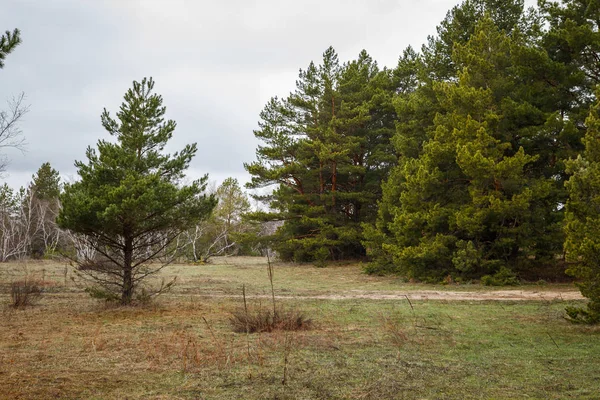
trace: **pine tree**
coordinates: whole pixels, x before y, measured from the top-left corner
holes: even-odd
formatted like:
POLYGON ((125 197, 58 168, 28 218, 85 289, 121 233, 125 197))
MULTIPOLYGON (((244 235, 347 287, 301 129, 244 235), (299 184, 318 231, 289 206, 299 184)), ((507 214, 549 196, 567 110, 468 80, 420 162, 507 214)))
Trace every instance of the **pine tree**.
POLYGON ((587 131, 583 141, 585 145, 585 150, 582 155, 568 163, 568 170, 572 175, 566 185, 570 196, 567 204, 565 252, 570 263, 567 272, 579 280, 578 285, 583 295, 589 299, 587 309, 575 308, 568 308, 567 312, 574 321, 580 321, 590 323, 600 322, 600 256, 600 101, 592 107, 586 122, 587 131))
MULTIPOLYGON (((551 68, 547 68, 547 79, 555 88, 557 104, 556 111, 559 116, 557 119, 562 127, 561 137, 569 139, 569 148, 573 151, 563 154, 562 160, 572 158, 583 151, 581 139, 586 133, 585 121, 588 116, 590 108, 596 101, 595 88, 600 82, 600 28, 597 23, 600 19, 600 1, 565 0, 559 3, 542 0, 540 4, 541 14, 548 29, 544 33, 541 43, 549 56, 554 62, 551 68)), ((560 163, 561 170, 560 175, 562 184, 567 178, 565 172, 564 165, 560 163)))
POLYGON ((390 140, 393 132, 395 114, 391 101, 394 89, 391 71, 381 70, 364 50, 356 60, 340 66, 335 51, 331 48, 324 53, 321 65, 310 64, 306 70, 300 72, 296 91, 284 100, 272 99, 261 114, 261 122, 255 136, 265 143, 257 149, 257 161, 245 166, 253 178, 248 187, 255 188, 277 185, 273 193, 263 197, 273 210, 268 213, 257 213, 253 217, 264 220, 285 220, 275 235, 275 248, 283 259, 322 262, 326 260, 359 257, 364 255, 361 223, 374 220, 376 200, 381 196, 380 181, 385 178, 395 159, 390 140))
POLYGON ((402 177, 401 172, 405 163, 420 156, 423 150, 422 146, 426 140, 435 115, 441 110, 438 100, 433 89, 433 83, 429 75, 429 69, 425 64, 423 57, 408 46, 400 58, 397 66, 393 72, 394 85, 397 89, 392 102, 395 109, 396 120, 395 121, 396 131, 391 141, 394 147, 397 158, 397 164, 392 166, 388 178, 383 180, 381 185, 382 193, 377 205, 377 215, 375 223, 363 224, 364 234, 363 244, 367 250, 369 257, 376 262, 367 267, 367 271, 380 273, 389 272, 395 269, 393 259, 390 252, 384 249, 394 242, 394 235, 389 229, 389 225, 393 220, 393 216, 400 192, 402 177))
POLYGON ((524 22, 522 19, 524 7, 524 0, 465 0, 460 4, 453 7, 437 27, 437 36, 428 36, 428 43, 422 47, 423 58, 428 67, 427 71, 430 78, 436 81, 445 81, 455 79, 460 69, 453 58, 453 51, 456 44, 464 45, 469 41, 481 19, 487 15, 501 31, 510 34, 513 30, 524 22))
POLYGON ((60 231, 56 223, 56 219, 58 215, 60 207, 59 199, 60 189, 60 179, 58 171, 51 167, 50 163, 46 162, 39 168, 27 190, 26 207, 32 218, 31 233, 30 254, 35 257, 40 257, 56 250, 60 239, 60 231))
POLYGON ((566 68, 566 81, 561 83, 565 89, 562 93, 565 101, 578 103, 587 111, 592 103, 590 99, 594 94, 595 87, 600 83, 600 64, 598 55, 600 51, 600 0, 564 0, 560 3, 541 0, 540 7, 549 28, 544 37, 544 46, 553 59, 564 64, 566 68))
POLYGON ((99 256, 93 259, 77 260, 81 274, 86 274, 102 287, 106 297, 118 299, 123 304, 130 304, 144 279, 159 270, 164 264, 158 266, 151 262, 165 254, 179 234, 210 213, 215 203, 213 198, 202 194, 206 185, 207 175, 187 186, 182 184, 184 174, 197 150, 195 144, 185 146, 182 151, 171 154, 164 154, 165 145, 172 137, 176 125, 173 120, 163 120, 166 110, 162 103, 162 96, 153 93, 154 83, 153 79, 143 79, 126 92, 116 120, 112 118, 106 108, 102 114, 102 125, 117 142, 98 140, 97 149, 87 147, 87 163, 79 161, 75 163, 80 178, 78 182, 66 185, 60 198, 62 205, 58 221, 61 227, 84 236, 89 244, 95 248, 99 256))
POLYGON ((394 72, 396 95, 393 101, 397 115, 396 126, 397 131, 392 140, 398 157, 397 165, 392 168, 389 179, 383 181, 381 200, 378 204, 377 218, 375 224, 364 224, 364 245, 368 249, 370 258, 376 261, 368 267, 366 271, 380 273, 394 271, 396 267, 389 251, 383 249, 395 243, 394 234, 388 229, 393 220, 393 210, 397 205, 404 179, 403 171, 407 163, 421 155, 424 143, 433 136, 434 119, 437 114, 445 112, 434 86, 440 82, 457 82, 460 67, 453 55, 454 45, 465 45, 474 33, 477 25, 486 13, 506 32, 511 32, 519 25, 523 25, 522 16, 523 0, 506 1, 490 0, 466 0, 451 9, 437 28, 437 36, 430 36, 419 54, 409 46, 403 53, 394 72))
POLYGON ((218 203, 213 212, 213 216, 221 223, 225 226, 226 230, 231 231, 232 226, 239 224, 242 220, 243 215, 250 211, 250 204, 246 195, 240 187, 237 179, 229 177, 225 179, 221 185, 217 189, 215 195, 218 200, 218 203))
MULTIPOLYGON (((503 267, 521 271, 530 269, 534 265, 552 265, 561 243, 559 206, 561 190, 556 178, 557 163, 547 162, 557 155, 551 147, 562 142, 551 128, 555 122, 551 87, 539 76, 550 62, 544 52, 530 46, 528 39, 515 30, 509 34, 498 29, 491 18, 484 17, 466 44, 456 43, 452 58, 459 71, 457 81, 431 82, 438 110, 431 125, 399 125, 396 143, 402 146, 411 142, 402 137, 402 133, 423 132, 427 138, 421 149, 402 159, 385 186, 376 229, 368 234, 372 253, 378 258, 370 270, 374 272, 391 271, 401 272, 410 276, 440 278, 448 274, 475 277, 497 272, 503 267)), ((411 94, 401 102, 416 101, 430 96, 411 94)))
POLYGON ((60 179, 59 172, 53 168, 49 162, 44 162, 33 177, 32 186, 38 198, 41 199, 48 200, 57 199, 60 193, 60 179))
POLYGON ((25 196, 25 188, 20 188, 17 192, 6 184, 0 185, 0 262, 5 262, 17 258, 23 257, 27 255, 29 240, 27 221, 23 212, 23 200, 25 196))

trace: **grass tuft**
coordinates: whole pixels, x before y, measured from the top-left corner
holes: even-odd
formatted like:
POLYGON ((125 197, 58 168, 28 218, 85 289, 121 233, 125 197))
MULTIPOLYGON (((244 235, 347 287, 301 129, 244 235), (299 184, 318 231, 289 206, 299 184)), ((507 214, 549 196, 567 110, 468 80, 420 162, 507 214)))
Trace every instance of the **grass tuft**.
POLYGON ((299 331, 311 329, 313 324, 311 319, 307 318, 305 314, 295 309, 288 309, 290 310, 280 309, 272 310, 261 308, 254 310, 249 310, 245 308, 239 308, 233 312, 230 318, 230 322, 234 331, 238 333, 251 333, 281 331, 299 331))
POLYGON ((21 308, 33 305, 42 297, 43 290, 42 287, 42 282, 35 280, 25 279, 12 282, 11 285, 11 301, 10 305, 15 308, 21 308))

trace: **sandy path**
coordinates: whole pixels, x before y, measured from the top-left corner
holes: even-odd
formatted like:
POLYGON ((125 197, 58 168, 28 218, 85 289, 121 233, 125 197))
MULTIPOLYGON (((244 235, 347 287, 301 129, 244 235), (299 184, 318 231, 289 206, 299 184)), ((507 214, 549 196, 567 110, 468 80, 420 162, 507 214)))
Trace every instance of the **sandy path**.
MULTIPOLYGON (((464 291, 437 291, 431 290, 400 292, 376 292, 360 291, 356 290, 337 294, 309 295, 276 295, 276 299, 290 299, 301 300, 305 299, 326 300, 350 300, 355 299, 378 300, 404 300, 407 298, 411 300, 433 300, 456 301, 540 301, 563 300, 578 300, 583 299, 579 291, 535 291, 509 290, 468 292, 464 291)), ((200 294, 204 297, 215 297, 232 298, 241 297, 238 295, 207 294, 200 294)), ((270 295, 247 295, 247 298, 270 298, 270 295)))

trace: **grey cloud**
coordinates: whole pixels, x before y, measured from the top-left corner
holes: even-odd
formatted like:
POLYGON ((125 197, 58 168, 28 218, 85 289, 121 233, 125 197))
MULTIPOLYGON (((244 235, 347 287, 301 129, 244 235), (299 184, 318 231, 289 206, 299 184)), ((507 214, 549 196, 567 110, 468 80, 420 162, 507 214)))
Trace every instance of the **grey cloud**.
POLYGON ((85 148, 108 136, 101 126, 99 116, 105 106, 114 116, 131 81, 152 75, 156 81, 156 91, 163 95, 168 117, 177 121, 178 126, 168 151, 176 151, 189 142, 198 142, 199 151, 191 166, 189 175, 193 179, 209 173, 213 181, 233 176, 244 182, 248 180, 242 164, 253 160, 257 143, 251 132, 257 125, 258 115, 266 101, 274 95, 283 96, 293 90, 299 68, 305 68, 312 59, 318 62, 323 51, 332 44, 343 61, 354 58, 363 47, 382 65, 393 67, 402 51, 409 43, 418 48, 457 0, 398 1, 394 0, 270 1, 227 0, 219 2, 199 1, 110 0, 100 1, 63 0, 5 0, 0 18, 0 30, 21 28, 24 43, 7 58, 6 67, 0 71, 0 101, 22 91, 26 93, 31 110, 21 126, 30 148, 26 154, 10 153, 12 159, 6 180, 13 186, 24 185, 43 162, 48 161, 68 180, 75 176, 74 161, 85 159, 85 148))

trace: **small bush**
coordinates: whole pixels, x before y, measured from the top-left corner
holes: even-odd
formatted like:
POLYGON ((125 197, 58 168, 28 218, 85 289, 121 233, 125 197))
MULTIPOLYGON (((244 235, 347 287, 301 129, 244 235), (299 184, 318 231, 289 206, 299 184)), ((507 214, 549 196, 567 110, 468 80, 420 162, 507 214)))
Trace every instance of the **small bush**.
POLYGON ((394 264, 390 263, 382 263, 374 261, 369 263, 362 268, 364 272, 369 275, 384 276, 398 273, 397 268, 394 264))
POLYGON ((519 280, 513 271, 503 266, 493 275, 486 275, 481 278, 481 283, 486 286, 515 286, 520 284, 519 280))
MULTIPOLYGON (((85 292, 89 294, 91 298, 103 301, 107 303, 114 304, 121 304, 121 295, 117 293, 112 292, 101 287, 96 286, 92 287, 85 288, 85 292)), ((153 297, 154 293, 150 292, 146 288, 142 288, 135 292, 132 300, 129 305, 134 306, 146 306, 151 304, 153 297)))
POLYGON ((262 308, 255 310, 247 310, 242 307, 231 313, 230 321, 234 331, 240 333, 272 332, 277 330, 290 331, 309 330, 312 326, 312 320, 307 318, 304 314, 296 310, 277 310, 275 311, 262 308))
POLYGON ((106 301, 107 302, 117 302, 120 300, 120 296, 117 294, 104 289, 100 287, 89 287, 85 289, 85 292, 89 294, 93 299, 106 301))
POLYGON ((588 304, 586 309, 577 307, 567 307, 566 310, 569 320, 574 323, 591 324, 595 324, 600 323, 600 302, 594 301, 590 301, 588 304))
POLYGON ((11 306, 18 308, 34 305, 41 297, 43 292, 42 287, 39 281, 26 279, 24 280, 14 281, 11 285, 11 306))
MULTIPOLYGON (((141 285, 136 287, 132 300, 128 305, 133 306, 146 306, 151 304, 154 299, 161 294, 169 291, 174 285, 177 279, 175 278, 168 282, 162 281, 160 285, 161 286, 149 288, 141 285)), ((119 288, 115 289, 98 286, 90 286, 85 289, 85 292, 89 294, 93 299, 105 301, 107 303, 122 304, 122 295, 119 291, 119 288)))

